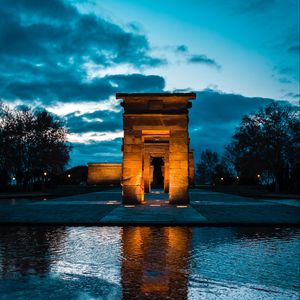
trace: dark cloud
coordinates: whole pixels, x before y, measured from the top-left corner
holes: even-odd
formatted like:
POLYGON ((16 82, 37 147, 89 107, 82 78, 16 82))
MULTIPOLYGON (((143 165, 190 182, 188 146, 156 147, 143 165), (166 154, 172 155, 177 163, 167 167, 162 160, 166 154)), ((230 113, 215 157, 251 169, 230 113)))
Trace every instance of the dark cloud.
POLYGON ((294 70, 293 68, 289 67, 278 67, 277 69, 278 73, 285 75, 286 74, 292 74, 294 70))
POLYGON ((193 55, 189 57, 188 62, 190 63, 203 64, 214 67, 218 69, 222 68, 221 67, 215 60, 206 56, 206 55, 201 54, 199 55, 193 55))
POLYGON ((153 82, 153 89, 163 89, 164 85, 163 78, 157 76, 129 75, 122 75, 123 78, 112 78, 106 77, 87 80, 87 64, 93 63, 101 68, 110 67, 124 63, 137 68, 152 67, 166 62, 150 55, 150 48, 147 38, 136 30, 132 31, 126 30, 120 26, 92 14, 81 14, 72 4, 59 0, 45 0, 41 1, 27 0, 1 0, 0 12, 0 97, 7 100, 21 99, 26 100, 39 100, 45 103, 53 101, 85 101, 106 98, 116 92, 115 85, 112 85, 111 80, 117 81, 124 87, 130 89, 132 85, 142 92, 144 87, 148 90, 153 82), (136 82, 129 83, 130 79, 136 82))
POLYGON ((148 56, 149 45, 145 36, 137 33, 127 32, 121 27, 97 16, 90 14, 80 14, 76 8, 60 0, 49 0, 37 1, 27 0, 5 1, 1 8, 1 21, 6 25, 1 36, 1 52, 8 56, 19 54, 19 58, 25 58, 29 57, 38 62, 44 63, 46 58, 52 62, 69 65, 74 61, 80 63, 85 62, 86 58, 103 65, 108 66, 118 63, 125 62, 130 63, 136 66, 152 66, 160 63, 159 59, 148 56))
POLYGON ((148 92, 158 92, 164 89, 165 83, 164 79, 160 76, 154 75, 149 75, 147 76, 139 74, 132 74, 128 75, 114 75, 106 76, 105 79, 112 83, 119 91, 131 93, 129 92, 137 92, 141 91, 148 92))
MULTIPOLYGON (((75 112, 67 115, 64 117, 66 125, 68 128, 70 133, 77 134, 82 134, 92 132, 98 132, 102 133, 109 132, 114 132, 122 130, 123 126, 122 111, 117 112, 111 111, 95 111, 95 112, 79 115, 75 112)), ((111 141, 91 141, 88 143, 72 143, 73 148, 72 152, 70 165, 73 166, 90 162, 121 162, 122 158, 122 153, 121 149, 122 139, 118 138, 111 141)))
MULTIPOLYGON (((228 144, 236 128, 239 124, 243 116, 254 112, 259 108, 269 104, 276 100, 256 97, 247 97, 240 95, 223 93, 219 91, 207 89, 202 91, 197 92, 197 99, 192 102, 193 106, 190 110, 189 117, 189 129, 191 141, 191 146, 195 151, 195 158, 198 162, 202 150, 208 148, 221 153, 224 149, 224 146, 228 144)), ((70 114, 66 116, 66 122, 71 132, 75 133, 96 132, 112 132, 122 130, 122 110, 118 112, 96 111, 92 113, 88 113, 78 116, 74 113, 70 114)), ((117 139, 112 141, 97 142, 86 144, 74 144, 74 148, 72 156, 77 161, 83 163, 95 161, 121 161, 122 156, 121 147, 122 139, 117 139)), ((71 164, 75 165, 74 160, 71 164)))
POLYGON ((239 2, 235 8, 236 12, 241 13, 264 13, 269 10, 273 8, 277 1, 275 0, 249 0, 247 1, 237 1, 239 2))
POLYGON ((279 82, 284 84, 288 84, 292 82, 291 80, 285 77, 279 77, 278 80, 279 82))
POLYGON ((284 95, 284 97, 286 97, 296 99, 300 99, 300 94, 298 93, 290 92, 284 95))
POLYGON ((2 97, 9 99, 19 98, 25 101, 29 101, 33 99, 38 99, 46 104, 50 104, 59 101, 67 102, 88 101, 92 101, 101 99, 105 99, 119 91, 126 92, 134 92, 161 91, 164 87, 165 83, 162 77, 154 75, 148 75, 148 76, 139 74, 119 75, 106 76, 102 78, 96 78, 90 81, 76 79, 72 75, 64 77, 62 73, 57 79, 54 73, 51 81, 40 79, 28 81, 23 81, 19 80, 8 83, 2 93, 2 97))
POLYGON ((122 130, 122 112, 104 111, 94 111, 96 112, 79 115, 75 112, 67 115, 64 117, 68 128, 71 133, 75 133, 96 132, 104 132, 111 131, 122 130))
POLYGON ((225 124, 235 122, 239 122, 243 115, 256 110, 257 108, 270 103, 274 100, 270 99, 256 97, 252 98, 236 94, 230 94, 224 93, 217 91, 208 89, 197 93, 197 100, 193 104, 191 116, 190 121, 191 126, 194 126, 194 124, 198 124, 198 121, 201 120, 201 123, 213 123, 211 124, 221 123, 225 124))
POLYGON ((263 106, 267 105, 275 100, 272 99, 260 98, 256 97, 252 98, 234 94, 228 94, 212 90, 205 90, 197 93, 197 99, 193 101, 193 106, 190 110, 190 118, 189 127, 191 142, 191 147, 195 149, 196 153, 196 160, 199 159, 201 151, 207 148, 220 152, 223 152, 225 145, 229 143, 231 138, 234 133, 236 126, 238 126, 243 116, 253 112, 263 106))
POLYGON ((300 80, 299 67, 299 62, 295 64, 288 64, 284 66, 278 66, 274 67, 275 74, 273 74, 273 77, 277 78, 279 82, 284 83, 291 83, 293 79, 294 80, 298 81, 300 80))
POLYGON ((122 153, 121 149, 122 143, 122 139, 121 138, 111 141, 97 142, 86 145, 87 144, 73 144, 73 149, 70 164, 70 166, 74 166, 79 165, 86 164, 90 162, 122 162, 122 153))
POLYGON ((287 48, 288 52, 294 53, 299 55, 300 51, 300 45, 294 45, 292 47, 291 45, 288 49, 287 48))
POLYGON ((187 53, 188 51, 188 47, 185 45, 180 45, 176 47, 176 52, 183 53, 187 53))
MULTIPOLYGON (((89 147, 84 147, 80 148, 80 152, 85 155, 86 155, 92 152, 92 153, 96 154, 107 153, 111 153, 115 155, 118 151, 119 154, 121 152, 122 140, 121 138, 110 141, 95 142, 90 144, 89 143, 89 147)), ((78 144, 74 143, 74 146, 77 147, 81 146, 83 144, 78 144)))
POLYGON ((188 47, 186 45, 182 44, 175 47, 175 53, 183 55, 188 63, 198 64, 202 64, 214 67, 218 69, 218 70, 222 68, 221 67, 214 59, 210 58, 204 54, 190 54, 188 47))

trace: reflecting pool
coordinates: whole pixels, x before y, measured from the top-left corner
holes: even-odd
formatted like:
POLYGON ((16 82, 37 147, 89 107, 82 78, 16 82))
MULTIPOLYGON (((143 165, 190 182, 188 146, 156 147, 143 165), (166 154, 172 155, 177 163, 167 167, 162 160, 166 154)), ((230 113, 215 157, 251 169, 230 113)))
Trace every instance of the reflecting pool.
POLYGON ((300 299, 300 228, 243 227, 225 228, 146 227, 47 227, 8 226, 0 228, 0 299, 244 299, 300 299))

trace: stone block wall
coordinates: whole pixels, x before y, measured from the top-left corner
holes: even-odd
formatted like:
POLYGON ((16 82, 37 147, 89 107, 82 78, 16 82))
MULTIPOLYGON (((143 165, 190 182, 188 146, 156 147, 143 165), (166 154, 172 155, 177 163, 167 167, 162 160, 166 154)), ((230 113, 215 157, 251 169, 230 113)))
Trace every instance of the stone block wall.
POLYGON ((120 185, 121 181, 122 173, 122 164, 120 163, 89 163, 88 166, 88 176, 87 183, 91 185, 93 184, 98 185, 113 185, 117 186, 120 185))

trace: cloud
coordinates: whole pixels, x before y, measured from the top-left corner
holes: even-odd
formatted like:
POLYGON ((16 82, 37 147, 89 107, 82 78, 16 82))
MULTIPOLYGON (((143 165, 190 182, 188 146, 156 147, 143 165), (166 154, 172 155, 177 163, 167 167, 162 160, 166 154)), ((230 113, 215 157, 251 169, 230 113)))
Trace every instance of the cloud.
POLYGON ((69 65, 71 60, 79 64, 88 59, 102 65, 110 65, 122 62, 127 62, 139 66, 157 65, 161 62, 158 58, 154 58, 148 55, 149 45, 147 38, 141 34, 126 31, 120 26, 92 14, 82 14, 73 6, 61 0, 50 0, 36 1, 28 0, 4 1, 1 6, 2 22, 7 22, 2 37, 2 43, 1 51, 8 55, 19 55, 25 58, 29 57, 38 62, 41 58, 45 61, 45 54, 54 55, 53 57, 47 57, 51 62, 53 58, 55 61, 69 65))
POLYGON ((117 131, 113 132, 109 131, 110 132, 95 132, 75 133, 69 133, 67 137, 68 141, 72 143, 86 144, 90 144, 94 142, 109 141, 115 140, 115 139, 123 137, 123 131, 117 131))
POLYGON ((195 149, 195 160, 198 161, 200 156, 201 151, 207 148, 218 152, 222 153, 225 145, 229 143, 236 127, 239 125, 241 120, 244 115, 254 112, 259 108, 267 105, 274 101, 273 99, 254 97, 247 97, 237 94, 223 93, 219 91, 207 89, 202 91, 197 92, 197 96, 196 100, 192 101, 193 106, 189 111, 190 120, 189 124, 189 128, 191 143, 191 148, 195 149))
POLYGON ((111 141, 93 142, 89 144, 77 143, 73 143, 73 148, 71 158, 70 166, 74 166, 84 164, 91 162, 122 162, 122 154, 121 150, 122 140, 120 137, 111 141))
POLYGON ((96 111, 106 111, 111 112, 109 111, 117 112, 121 110, 121 108, 119 104, 119 100, 116 100, 115 97, 111 97, 107 100, 99 101, 77 102, 57 102, 52 105, 48 106, 47 105, 47 110, 51 112, 60 116, 64 116, 73 113, 77 116, 89 113, 92 113, 96 111))
POLYGON ((237 123, 241 120, 242 116, 246 114, 256 110, 258 107, 269 104, 273 101, 272 99, 260 98, 256 97, 254 98, 246 97, 241 95, 235 94, 222 93, 221 91, 217 91, 209 89, 197 92, 197 100, 193 102, 193 106, 191 110, 190 121, 190 126, 198 126, 199 122, 203 125, 206 124, 221 124, 227 127, 226 124, 237 123))
MULTIPOLYGON (((261 107, 267 105, 276 100, 266 98, 254 97, 246 97, 242 95, 226 93, 220 91, 209 89, 197 92, 197 99, 192 102, 193 106, 189 111, 189 130, 191 142, 191 148, 195 149, 195 160, 198 161, 200 156, 201 151, 207 148, 220 152, 224 151, 224 146, 228 144, 236 128, 244 115, 254 112, 261 107)), ((71 133, 70 137, 74 144, 72 156, 73 160, 71 164, 75 165, 75 161, 85 163, 87 162, 112 161, 120 162, 122 158, 121 146, 122 128, 122 115, 123 111, 108 111, 104 110, 79 114, 76 112, 66 115, 65 119, 71 133)))
POLYGON ((158 91, 163 91, 165 83, 164 80, 161 76, 136 74, 130 74, 126 75, 120 75, 106 76, 102 78, 96 78, 89 81, 81 80, 60 76, 56 78, 53 77, 50 81, 46 80, 40 80, 24 81, 16 80, 7 84, 1 96, 6 99, 21 99, 25 101, 38 100, 42 102, 42 103, 51 104, 58 102, 71 102, 94 101, 108 98, 119 91, 126 92, 134 91, 139 92, 145 92, 149 90, 158 91))
POLYGON ((79 134, 81 133, 96 132, 121 131, 123 127, 122 124, 123 119, 122 116, 122 112, 104 111, 94 111, 96 112, 77 115, 79 114, 73 113, 69 114, 64 117, 66 124, 72 134, 73 133, 79 134))
POLYGON ((300 94, 298 93, 290 92, 288 93, 287 93, 283 96, 286 97, 294 99, 300 99, 300 94))
POLYGON ((279 77, 278 80, 280 83, 287 84, 291 83, 293 82, 289 79, 285 77, 279 77))
POLYGON ((127 75, 113 75, 104 77, 119 91, 131 93, 129 92, 137 92, 141 91, 146 92, 158 92, 163 90, 165 85, 165 81, 163 77, 155 75, 149 75, 147 76, 139 74, 131 74, 127 75))
POLYGON ((198 54, 200 55, 191 55, 188 59, 188 61, 189 63, 202 64, 214 67, 218 69, 221 69, 221 67, 214 59, 210 58, 203 54, 198 54))
POLYGON ((269 10, 273 8, 276 3, 276 0, 250 0, 246 1, 239 1, 237 2, 235 10, 239 13, 264 13, 269 10))
POLYGON ((71 102, 94 101, 106 99, 115 93, 117 85, 129 90, 134 86, 138 91, 149 90, 153 82, 153 90, 164 89, 164 82, 163 77, 132 74, 121 77, 97 76, 93 78, 88 77, 87 63, 103 69, 126 64, 137 70, 149 67, 153 67, 166 63, 161 59, 150 55, 151 50, 147 37, 136 30, 131 31, 93 14, 84 14, 79 12, 76 7, 67 2, 60 0, 45 0, 41 1, 27 0, 18 0, 12 1, 2 0, 0 8, 0 98, 7 100, 21 99, 28 102, 35 100, 46 104, 59 102, 71 102))
POLYGON ((123 27, 95 15, 81 13, 71 3, 60 0, 45 0, 41 1, 27 0, 17 0, 13 1, 1 0, 0 12, 0 98, 15 105, 31 104, 33 106, 43 106, 51 112, 62 116, 69 131, 68 139, 73 145, 71 164, 85 163, 89 161, 116 161, 121 160, 122 115, 119 100, 115 100, 114 96, 116 92, 132 92, 163 91, 165 84, 164 78, 156 75, 145 75, 138 73, 147 68, 165 64, 165 60, 151 55, 151 48, 145 35, 140 32, 138 27, 129 26, 123 27), (126 65, 127 69, 122 73, 121 67, 126 65))
POLYGON ((287 50, 289 51, 287 52, 298 54, 299 56, 300 49, 300 45, 292 45, 294 46, 290 46, 287 50))
POLYGON ((273 77, 277 78, 279 82, 284 83, 290 83, 293 81, 291 80, 298 81, 300 80, 299 67, 299 62, 295 64, 290 64, 286 63, 286 65, 282 66, 275 66, 273 69, 275 73, 274 75, 273 73, 273 77))
POLYGON ((180 45, 176 47, 175 51, 181 53, 187 53, 188 51, 188 47, 185 45, 180 45))
POLYGON ((213 59, 204 54, 190 54, 188 47, 186 45, 182 44, 175 47, 173 47, 173 52, 175 49, 175 53, 181 55, 185 58, 185 62, 195 64, 202 64, 213 67, 217 68, 219 70, 221 69, 221 65, 218 63, 213 59))

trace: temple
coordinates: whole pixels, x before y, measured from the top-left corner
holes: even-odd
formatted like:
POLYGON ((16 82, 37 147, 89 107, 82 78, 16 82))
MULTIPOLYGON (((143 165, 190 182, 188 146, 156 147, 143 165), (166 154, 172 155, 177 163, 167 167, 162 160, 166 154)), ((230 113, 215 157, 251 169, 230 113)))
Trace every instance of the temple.
MULTIPOLYGON (((114 170, 115 180, 119 175, 121 179, 123 202, 125 204, 143 204, 145 193, 150 193, 153 187, 160 187, 169 195, 168 199, 170 204, 186 204, 189 202, 188 187, 193 185, 194 179, 194 166, 193 151, 189 148, 188 121, 188 110, 192 106, 190 101, 196 98, 195 93, 118 93, 115 98, 124 100, 121 104, 124 108, 123 119, 124 138, 122 147, 123 157, 122 170, 118 172, 114 170)), ((104 172, 105 166, 102 164, 89 164, 88 182, 96 184, 101 182, 108 181, 100 173, 111 174, 109 166, 104 172)), ((112 168, 119 168, 115 163, 112 168)))

